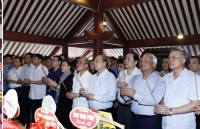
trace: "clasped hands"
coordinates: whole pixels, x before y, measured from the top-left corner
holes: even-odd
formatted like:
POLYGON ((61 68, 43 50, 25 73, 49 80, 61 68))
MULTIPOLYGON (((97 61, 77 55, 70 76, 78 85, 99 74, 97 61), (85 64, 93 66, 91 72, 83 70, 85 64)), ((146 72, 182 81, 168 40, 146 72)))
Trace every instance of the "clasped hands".
POLYGON ((84 88, 80 88, 79 92, 81 96, 85 96, 88 100, 94 100, 94 94, 90 93, 87 93, 87 95, 84 88))
POLYGON ((51 79, 46 77, 42 77, 42 82, 50 87, 51 90, 55 90, 55 88, 57 85, 57 83, 51 79))
POLYGON ((128 84, 125 82, 123 82, 117 81, 117 87, 120 88, 120 95, 124 96, 128 96, 133 98, 136 92, 134 89, 130 88, 128 88, 128 84))

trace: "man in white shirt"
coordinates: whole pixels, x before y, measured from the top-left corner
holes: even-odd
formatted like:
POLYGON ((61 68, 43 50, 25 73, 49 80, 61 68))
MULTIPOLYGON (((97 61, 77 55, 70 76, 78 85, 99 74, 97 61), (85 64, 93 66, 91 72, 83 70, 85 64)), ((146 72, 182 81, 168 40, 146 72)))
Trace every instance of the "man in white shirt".
POLYGON ((155 73, 154 71, 156 67, 157 63, 157 59, 153 54, 147 53, 146 54, 142 56, 139 63, 142 74, 140 74, 133 76, 128 86, 128 88, 124 86, 124 87, 120 88, 120 94, 125 97, 124 98, 125 101, 128 102, 132 100, 131 109, 132 113, 133 111, 131 123, 132 128, 137 129, 161 129, 161 121, 160 116, 155 114, 153 110, 155 105, 159 103, 161 103, 160 102, 164 96, 165 92, 165 83, 164 79, 155 73))
POLYGON ((24 58, 25 63, 22 67, 21 74, 20 72, 18 83, 20 83, 22 86, 22 93, 23 91, 22 98, 22 106, 19 108, 23 111, 19 113, 22 114, 22 119, 21 124, 26 125, 28 126, 30 123, 30 108, 29 99, 28 94, 29 96, 30 85, 28 84, 24 84, 24 79, 26 78, 30 78, 31 69, 35 67, 33 66, 32 62, 33 54, 31 53, 26 53, 25 56, 25 60, 24 58))
POLYGON ((80 89, 80 94, 84 96, 88 99, 89 107, 94 109, 103 111, 112 112, 112 107, 114 99, 115 101, 117 89, 116 86, 116 79, 114 75, 107 70, 107 62, 106 57, 100 55, 96 57, 94 61, 95 69, 96 70, 99 72, 93 75, 92 76, 89 82, 88 88, 86 90, 83 88, 80 89))
MULTIPOLYGON (((133 52, 130 52, 126 55, 124 63, 126 69, 121 71, 117 79, 117 87, 119 88, 123 87, 124 86, 128 86, 129 83, 132 77, 135 75, 141 74, 141 72, 136 66, 139 60, 139 57, 137 53, 133 52)), ((118 103, 117 116, 117 122, 125 126, 126 129, 131 129, 132 127, 130 125, 132 112, 131 111, 131 103, 126 103, 120 95, 120 88, 119 90, 117 96, 118 103)))
POLYGON ((73 99, 73 103, 72 108, 73 109, 77 107, 82 107, 89 108, 87 99, 85 97, 81 96, 80 96, 79 92, 80 88, 82 88, 87 89, 88 83, 92 75, 89 71, 88 73, 89 62, 90 63, 88 59, 84 57, 80 58, 79 57, 77 64, 76 63, 76 68, 79 73, 74 75, 73 81, 73 85, 72 87, 73 91, 71 92, 67 92, 67 96, 69 99, 73 99))
POLYGON ((42 101, 46 94, 46 86, 42 81, 42 77, 46 77, 48 74, 48 69, 42 65, 43 56, 40 54, 34 54, 33 58, 33 62, 34 68, 31 69, 30 78, 25 78, 23 83, 30 84, 29 98, 30 100, 30 106, 32 114, 33 117, 34 115, 34 114, 37 109, 37 108, 41 107, 42 101))
MULTIPOLYGON (((9 84, 9 89, 15 89, 17 93, 18 97, 18 100, 19 106, 22 107, 22 94, 23 94, 22 90, 22 86, 23 85, 19 84, 18 83, 19 76, 21 72, 22 59, 19 57, 15 57, 13 62, 14 64, 14 68, 10 69, 8 73, 8 76, 7 81, 9 84)), ((22 114, 23 113, 21 113, 20 114, 17 119, 21 122, 22 120, 23 122, 22 114)), ((20 108, 20 112, 23 112, 22 111, 22 109, 20 108)))
POLYGON ((154 111, 155 113, 164 115, 162 119, 162 128, 165 129, 196 129, 195 116, 194 110, 196 105, 199 103, 199 99, 197 93, 200 93, 200 79, 197 75, 190 71, 185 68, 185 64, 189 61, 190 56, 189 55, 185 50, 181 49, 174 49, 170 51, 169 60, 169 65, 170 69, 174 72, 167 74, 164 78, 166 82, 166 92, 164 98, 164 102, 163 104, 159 104, 155 106, 154 111), (196 80, 195 78, 196 75, 196 80))

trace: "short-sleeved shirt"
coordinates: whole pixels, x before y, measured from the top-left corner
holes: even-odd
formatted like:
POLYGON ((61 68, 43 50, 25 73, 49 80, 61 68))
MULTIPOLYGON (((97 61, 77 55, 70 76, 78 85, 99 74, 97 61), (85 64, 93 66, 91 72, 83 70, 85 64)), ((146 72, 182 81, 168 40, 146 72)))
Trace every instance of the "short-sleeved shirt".
MULTIPOLYGON (((73 90, 73 93, 79 93, 79 91, 81 87, 79 81, 78 82, 77 77, 80 81, 84 89, 87 89, 89 81, 92 76, 92 74, 90 72, 86 71, 80 76, 80 73, 78 73, 78 74, 74 76, 73 81, 73 88, 72 86, 73 90)), ((89 108, 87 99, 84 97, 76 97, 78 98, 74 98, 73 101, 73 105, 72 107, 73 109, 77 107, 82 107, 89 108)))
MULTIPOLYGON (((15 67, 11 69, 10 69, 8 74, 8 78, 6 79, 15 80, 13 81, 18 81, 20 73, 21 73, 21 69, 23 68, 19 67, 16 71, 15 67)), ((16 88, 21 87, 21 84, 13 83, 9 83, 9 88, 16 88)))
MULTIPOLYGON (((177 77, 175 81, 173 76, 174 72, 167 74, 164 78, 166 82, 166 92, 164 98, 165 105, 170 108, 180 107, 184 105, 189 104, 191 100, 197 100, 197 91, 196 87, 195 76, 193 75, 196 75, 197 85, 198 89, 198 93, 200 93, 200 77, 195 74, 191 71, 190 71, 185 68, 184 69, 178 77, 177 77)), ((163 129, 196 129, 195 114, 194 112, 189 112, 191 113, 178 114, 170 116, 163 116, 162 123, 162 125, 163 129)))
MULTIPOLYGON (((21 73, 20 73, 19 77, 23 82, 25 78, 26 78, 30 79, 31 75, 30 72, 31 74, 31 69, 34 69, 35 68, 33 64, 32 63, 29 67, 27 64, 24 64, 22 67, 21 73)), ((25 86, 29 86, 31 85, 27 85, 25 86)))
MULTIPOLYGON (((129 84, 133 76, 136 75, 141 74, 140 68, 139 70, 136 66, 130 75, 128 75, 127 70, 128 69, 122 70, 119 74, 119 75, 117 79, 117 81, 123 82, 127 82, 125 83, 129 84)), ((120 94, 120 89, 117 90, 119 90, 117 94, 117 98, 120 103, 127 104, 123 99, 120 94)))
MULTIPOLYGON (((44 96, 45 98, 46 92, 46 85, 42 84, 30 84, 31 87, 29 93, 29 98, 33 100, 39 99, 43 99, 44 96)), ((46 76, 48 73, 48 69, 45 67, 41 65, 40 66, 31 68, 30 78, 28 79, 35 81, 41 81, 42 79, 42 77, 46 77, 46 76)))
MULTIPOLYGON (((60 67, 56 70, 55 72, 53 68, 49 70, 49 75, 48 73, 47 77, 54 81, 60 80, 59 79, 60 75, 61 77, 62 71, 60 67)), ((48 85, 46 88, 46 95, 51 95, 55 100, 56 92, 54 91, 50 91, 50 89, 48 85)))

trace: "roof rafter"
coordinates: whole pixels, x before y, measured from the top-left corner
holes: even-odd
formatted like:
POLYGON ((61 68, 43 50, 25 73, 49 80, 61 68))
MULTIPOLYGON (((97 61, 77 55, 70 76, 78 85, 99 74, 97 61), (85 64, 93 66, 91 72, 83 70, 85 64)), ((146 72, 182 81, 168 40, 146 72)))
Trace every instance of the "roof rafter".
POLYGON ((44 44, 52 45, 61 46, 63 44, 63 40, 61 39, 48 37, 44 36, 40 36, 29 34, 16 32, 5 30, 3 30, 3 34, 4 34, 3 36, 4 40, 12 41, 23 42, 33 43, 44 44))

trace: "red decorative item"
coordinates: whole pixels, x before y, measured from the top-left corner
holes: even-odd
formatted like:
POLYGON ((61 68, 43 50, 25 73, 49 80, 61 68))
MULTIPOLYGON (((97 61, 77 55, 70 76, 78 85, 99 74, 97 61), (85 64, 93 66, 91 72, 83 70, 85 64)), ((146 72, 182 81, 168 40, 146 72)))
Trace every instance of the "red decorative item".
POLYGON ((78 127, 76 128, 87 129, 91 129, 95 128, 98 122, 98 121, 95 114, 90 110, 86 108, 77 108, 73 109, 70 113, 70 119, 74 126, 78 127))
POLYGON ((31 123, 30 125, 30 129, 57 129, 59 128, 59 124, 57 119, 55 115, 48 110, 44 108, 38 108, 35 113, 35 117, 36 123, 31 123))
POLYGON ((23 129, 23 127, 16 122, 8 120, 9 119, 3 118, 3 129, 23 129))

